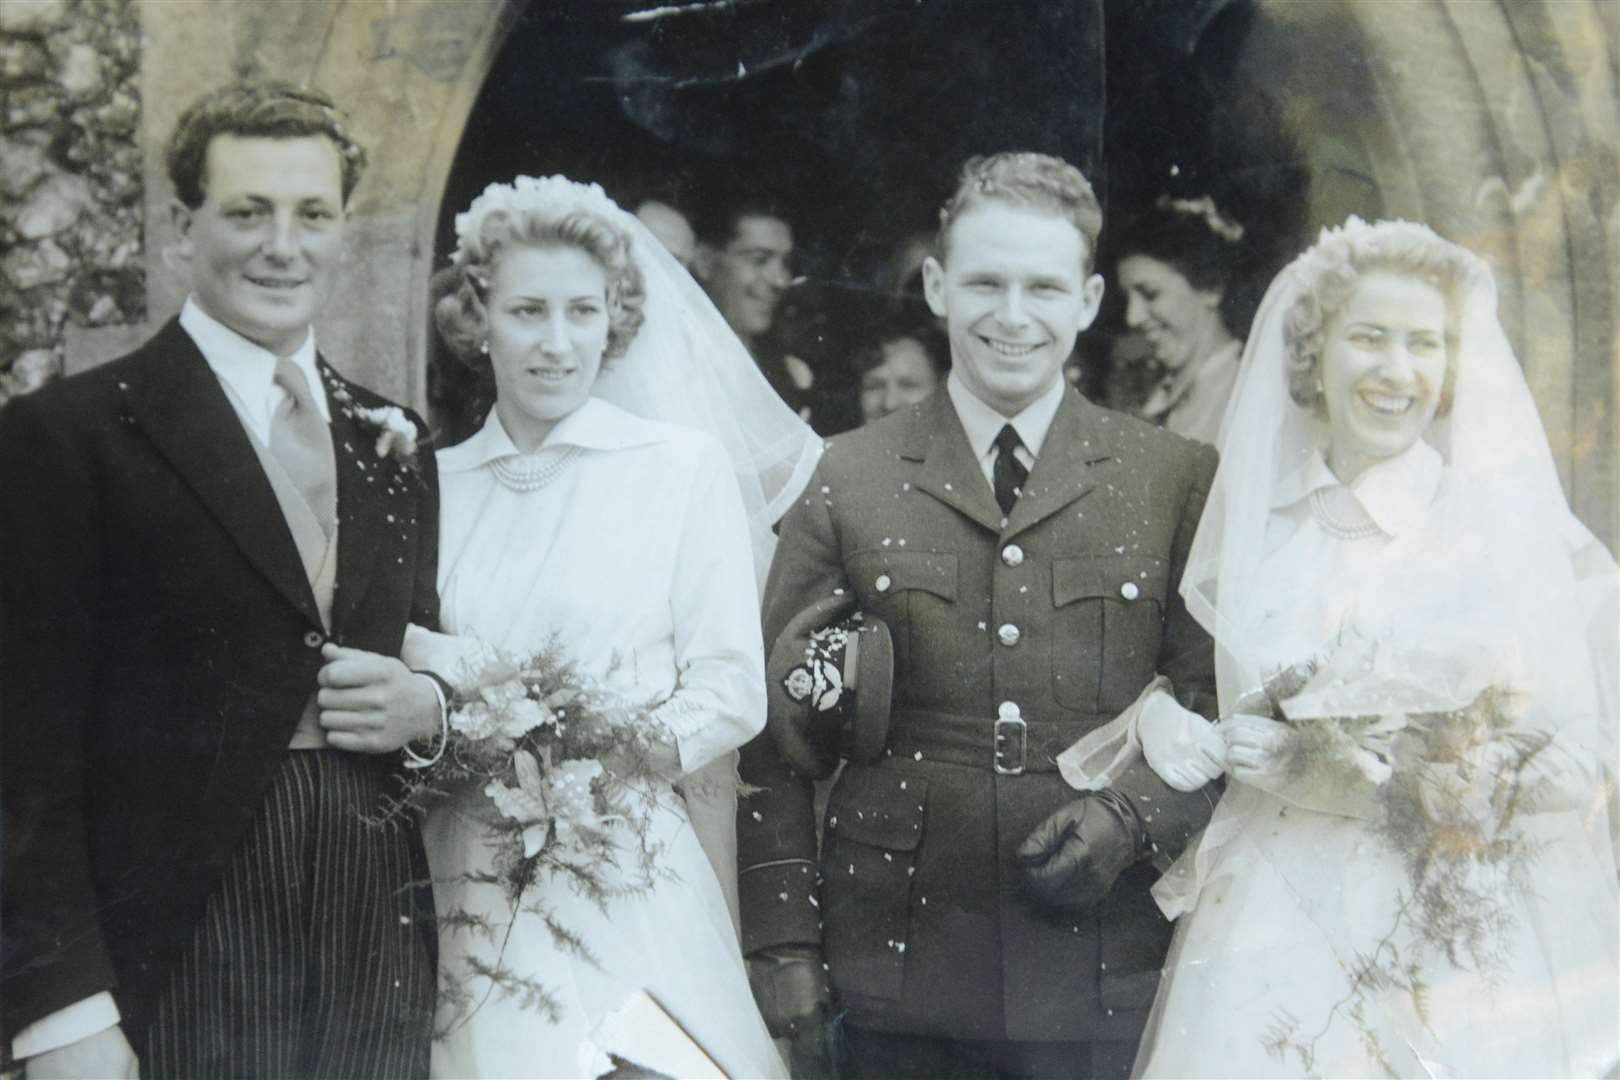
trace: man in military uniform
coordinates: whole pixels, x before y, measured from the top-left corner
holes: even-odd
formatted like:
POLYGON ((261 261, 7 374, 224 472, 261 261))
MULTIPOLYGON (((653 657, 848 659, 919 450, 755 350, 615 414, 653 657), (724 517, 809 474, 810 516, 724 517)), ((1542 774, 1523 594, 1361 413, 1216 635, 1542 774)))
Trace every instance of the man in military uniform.
POLYGON ((1091 269, 1102 213, 1085 177, 1058 158, 1004 153, 968 162, 956 194, 941 212, 940 254, 924 264, 927 302, 947 323, 954 367, 943 392, 831 443, 804 497, 785 518, 763 608, 767 642, 809 607, 842 592, 890 629, 894 656, 889 730, 880 751, 853 754, 830 797, 819 866, 809 778, 795 772, 766 735, 744 751, 743 778, 764 790, 743 802, 739 816, 744 947, 759 1003, 775 1033, 794 1036, 799 1051, 818 1041, 836 1002, 852 1074, 870 1076, 1122 1076, 1129 1070, 1171 934, 1147 891, 1163 865, 1209 817, 1210 791, 1175 792, 1138 760, 1107 790, 1077 793, 1057 773, 1055 755, 1141 699, 1178 712, 1214 711, 1212 645, 1183 607, 1176 590, 1216 464, 1214 451, 1089 403, 1066 384, 1061 366, 1100 306, 1104 282, 1091 269))

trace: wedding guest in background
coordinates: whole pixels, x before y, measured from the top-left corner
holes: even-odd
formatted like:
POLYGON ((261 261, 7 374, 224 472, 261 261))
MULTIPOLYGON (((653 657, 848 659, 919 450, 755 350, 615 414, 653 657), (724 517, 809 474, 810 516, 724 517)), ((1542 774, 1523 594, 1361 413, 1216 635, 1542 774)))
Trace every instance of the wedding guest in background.
POLYGON ((1153 358, 1164 372, 1137 414, 1183 436, 1214 444, 1238 371, 1244 327, 1235 325, 1227 299, 1229 286, 1242 265, 1243 226, 1225 215, 1208 196, 1194 200, 1162 198, 1127 224, 1110 248, 1115 252, 1117 281, 1126 298, 1125 324, 1145 338, 1153 358))
POLYGON ((696 220, 698 247, 691 268, 735 334, 741 339, 771 386, 800 418, 815 425, 820 395, 816 371, 805 360, 787 350, 774 332, 783 298, 792 281, 794 231, 779 203, 762 196, 719 192, 696 220))
POLYGON ((1214 698, 1212 645, 1174 593, 1216 464, 1214 450, 1089 403, 1067 385, 1061 369, 1100 307, 1104 285, 1092 264, 1102 213, 1089 182, 1067 162, 1037 153, 1004 153, 969 161, 940 217, 939 252, 924 263, 927 302, 947 323, 952 369, 943 388, 920 403, 831 441, 810 485, 785 518, 763 605, 767 641, 833 597, 852 598, 893 633, 892 698, 868 713, 887 717, 886 732, 855 734, 868 751, 848 760, 830 795, 823 848, 817 853, 811 777, 794 772, 767 733, 744 748, 742 779, 762 789, 738 813, 744 944, 756 996, 773 1032, 793 1038, 797 1071, 825 1069, 841 1028, 856 1077, 1120 1077, 1129 1069, 1171 933, 1148 894, 1154 852, 1175 853, 1209 815, 1212 795, 1174 791, 1143 764, 1107 790, 1078 795, 1057 773, 1052 755, 1143 697, 1190 724, 1214 698))
POLYGON ((639 203, 634 212, 636 217, 676 260, 683 268, 690 269, 697 250, 697 240, 688 216, 668 202, 654 198, 648 198, 639 203))
POLYGON ((932 322, 923 322, 914 317, 897 316, 879 328, 878 336, 856 355, 856 367, 859 374, 859 398, 863 423, 871 423, 905 406, 918 403, 935 391, 949 373, 949 349, 943 334, 932 322))
POLYGON ((12 401, 0 415, 0 703, 4 712, 3 1034, 29 1077, 233 1076, 424 1077, 435 983, 427 870, 415 823, 372 827, 398 783, 401 747, 440 737, 443 701, 436 683, 395 660, 407 623, 436 624, 437 482, 418 419, 341 376, 317 350, 312 324, 338 278, 347 210, 367 157, 332 100, 317 91, 267 81, 229 85, 184 110, 166 150, 179 262, 189 270, 191 292, 179 314, 134 353, 12 401))
POLYGON ((1114 730, 1115 758, 1083 744, 1076 757, 1120 766, 1142 757, 1178 789, 1207 780, 1207 742, 1223 746, 1228 785, 1204 837, 1153 889, 1177 934, 1136 1070, 1143 1076, 1612 1076, 1620 1059, 1620 955, 1612 823, 1617 717, 1603 687, 1616 670, 1615 561, 1570 512, 1532 396, 1496 313, 1496 287, 1483 260, 1418 224, 1351 220, 1323 237, 1273 282, 1250 338, 1214 485, 1180 592, 1219 644, 1222 724, 1195 734, 1141 717, 1134 733, 1114 730))

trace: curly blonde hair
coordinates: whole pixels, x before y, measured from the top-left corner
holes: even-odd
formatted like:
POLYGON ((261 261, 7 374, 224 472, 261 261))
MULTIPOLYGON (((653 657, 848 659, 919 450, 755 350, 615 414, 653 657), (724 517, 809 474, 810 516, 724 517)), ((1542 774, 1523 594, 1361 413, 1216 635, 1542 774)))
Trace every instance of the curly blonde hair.
POLYGON ((1324 231, 1319 239, 1288 271, 1300 278, 1301 289, 1284 316, 1283 330, 1286 346, 1290 397, 1301 407, 1323 414, 1320 364, 1328 326, 1353 296, 1362 274, 1377 270, 1392 271, 1427 282, 1439 289, 1447 301, 1447 361, 1436 416, 1446 416, 1451 406, 1458 362, 1456 330, 1461 299, 1472 286, 1490 278, 1489 270, 1478 256, 1436 234, 1425 225, 1404 221, 1383 221, 1370 224, 1353 217, 1342 227, 1324 231))
POLYGON ((488 333, 487 300, 490 277, 502 254, 512 248, 574 247, 591 257, 605 271, 609 326, 603 363, 622 357, 642 324, 645 290, 642 275, 632 256, 632 239, 629 232, 600 212, 580 206, 554 213, 543 207, 496 206, 491 208, 464 233, 454 264, 447 271, 456 281, 434 306, 435 321, 446 343, 459 359, 481 372, 490 366, 483 349, 488 333))

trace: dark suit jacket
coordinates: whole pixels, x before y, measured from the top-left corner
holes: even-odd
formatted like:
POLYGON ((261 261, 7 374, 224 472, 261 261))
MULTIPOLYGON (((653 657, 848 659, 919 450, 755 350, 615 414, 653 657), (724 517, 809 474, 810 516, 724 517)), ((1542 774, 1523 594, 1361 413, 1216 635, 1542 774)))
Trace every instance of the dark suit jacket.
MULTIPOLYGON (((0 894, 0 1013, 7 1042, 26 1024, 100 991, 113 990, 132 1038, 140 1036, 177 949, 188 940, 212 885, 260 803, 315 683, 326 633, 281 509, 237 415, 191 338, 173 321, 131 355, 10 402, 0 416, 0 796, 3 800, 4 879, 0 894)), ((351 412, 389 403, 338 375, 323 362, 337 463, 339 546, 331 641, 396 656, 408 621, 436 625, 437 485, 433 455, 423 438, 412 463, 376 456, 377 430, 351 412), (331 397, 337 387, 351 395, 351 406, 331 397)))
MULTIPOLYGON (((1098 912, 1053 920, 1020 893, 1013 853, 1037 823, 1077 796, 1053 769, 1052 755, 1128 706, 1157 673, 1170 676, 1184 705, 1213 712, 1212 643, 1187 613, 1176 590, 1216 465, 1213 450, 1092 404, 1068 390, 1020 498, 1005 525, 946 392, 831 443, 805 495, 785 519, 765 596, 765 634, 772 641, 795 612, 835 590, 852 590, 862 609, 886 620, 894 640, 893 724, 887 757, 846 766, 828 805, 819 894, 805 860, 817 858, 809 784, 787 770, 765 737, 745 748, 742 778, 765 789, 740 805, 739 831, 745 952, 778 944, 822 944, 835 990, 852 1021, 872 1028, 981 1039, 1068 1040, 1136 1038, 1157 982, 1171 930, 1146 891, 1157 873, 1148 862, 1126 872, 1098 912), (1016 704, 1029 727, 1031 768, 1020 776, 993 771, 993 722, 1004 703, 1016 704)), ((1136 805, 1163 854, 1173 856, 1210 814, 1210 793, 1177 794, 1140 764, 1117 785, 1136 805)))

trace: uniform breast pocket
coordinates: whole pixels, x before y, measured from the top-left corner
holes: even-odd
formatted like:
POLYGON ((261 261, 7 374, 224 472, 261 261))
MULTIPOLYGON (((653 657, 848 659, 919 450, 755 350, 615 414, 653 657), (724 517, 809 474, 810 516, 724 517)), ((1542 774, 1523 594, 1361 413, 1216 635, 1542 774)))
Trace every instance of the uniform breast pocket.
POLYGON ((1053 568, 1053 597, 1056 627, 1053 654, 1054 695, 1060 705, 1080 710, 1114 714, 1129 705, 1153 676, 1161 641, 1169 565, 1163 559, 1134 554, 1056 558, 1053 568))
POLYGON ((856 552, 849 557, 848 573, 864 611, 882 618, 889 626, 895 651, 894 693, 897 698, 911 698, 913 641, 951 641, 960 634, 955 626, 958 579, 957 558, 955 554, 881 549, 856 552))
POLYGON ((902 995, 912 879, 917 848, 921 842, 928 787, 927 779, 897 770, 850 764, 834 789, 828 807, 823 848, 824 947, 834 986, 841 991, 892 1000, 902 995))

